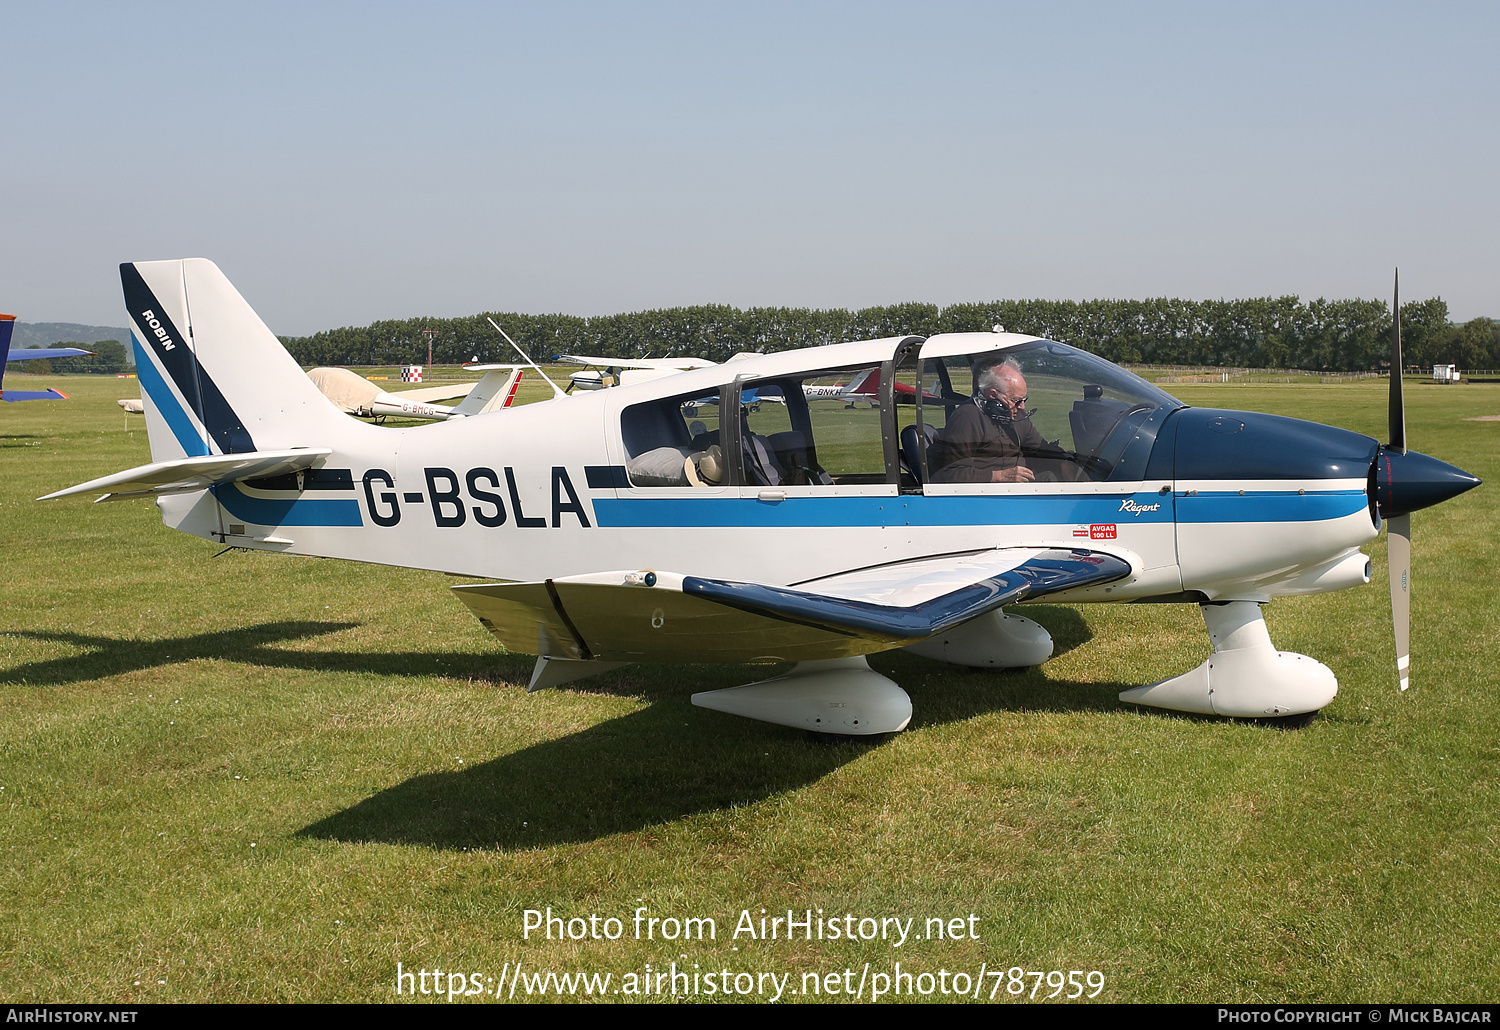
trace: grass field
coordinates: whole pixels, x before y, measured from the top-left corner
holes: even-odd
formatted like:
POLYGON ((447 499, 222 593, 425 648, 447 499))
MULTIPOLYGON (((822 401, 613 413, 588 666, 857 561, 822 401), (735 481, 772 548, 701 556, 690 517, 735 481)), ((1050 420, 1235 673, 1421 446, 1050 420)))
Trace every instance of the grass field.
MULTIPOLYGON (((231 551, 164 529, 150 503, 33 502, 40 494, 149 460, 144 429, 114 406, 136 383, 80 378, 55 381, 73 401, 0 406, 0 705, 0 857, 7 871, 0 915, 0 991, 9 1001, 394 1001, 397 969, 473 973, 472 987, 523 970, 612 974, 611 990, 646 969, 789 975, 787 1000, 806 1000, 804 974, 940 973, 1009 970, 1102 972, 1101 1001, 1491 1001, 1500 985, 1500 734, 1496 570, 1500 423, 1464 420, 1500 412, 1500 386, 1409 387, 1408 442, 1485 478, 1490 484, 1414 517, 1414 692, 1397 696, 1381 537, 1371 546, 1377 582, 1361 590, 1274 603, 1266 615, 1276 644, 1330 664, 1342 684, 1338 699, 1305 731, 1164 714, 1118 703, 1118 691, 1193 667, 1209 650, 1200 615, 1189 606, 1033 606, 1024 612, 1052 629, 1060 653, 1038 671, 969 673, 899 653, 871 660, 910 692, 917 712, 910 730, 878 744, 820 743, 804 734, 691 707, 689 692, 757 679, 764 671, 722 666, 630 667, 571 688, 525 694, 530 658, 504 656, 437 575, 231 551), (907 942, 732 938, 741 910, 916 919, 907 942), (619 940, 523 940, 523 912, 550 906, 555 915, 623 919, 619 940), (716 919, 717 940, 635 940, 633 913, 716 919), (959 939, 916 939, 937 918, 963 920, 959 939)), ((1384 386, 1179 385, 1171 390, 1191 404, 1289 413, 1384 437, 1384 386)))

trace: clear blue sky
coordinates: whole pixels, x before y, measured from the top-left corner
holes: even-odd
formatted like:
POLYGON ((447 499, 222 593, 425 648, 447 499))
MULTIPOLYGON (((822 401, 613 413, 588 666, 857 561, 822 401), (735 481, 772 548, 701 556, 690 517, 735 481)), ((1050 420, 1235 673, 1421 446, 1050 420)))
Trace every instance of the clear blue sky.
POLYGON ((1500 314, 1500 4, 674 3, 1 3, 0 308, 24 320, 122 324, 118 262, 194 255, 215 259, 276 332, 292 335, 383 318, 506 310, 592 314, 706 302, 826 307, 1027 297, 1386 297, 1399 263, 1405 298, 1444 297, 1455 319, 1500 314))

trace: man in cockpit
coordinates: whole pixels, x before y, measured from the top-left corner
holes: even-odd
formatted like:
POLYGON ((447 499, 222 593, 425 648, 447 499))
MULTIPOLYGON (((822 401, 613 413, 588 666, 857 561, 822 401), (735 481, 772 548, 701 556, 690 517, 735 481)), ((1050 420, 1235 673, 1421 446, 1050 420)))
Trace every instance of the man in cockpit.
POLYGON ((929 451, 933 483, 1018 483, 1035 481, 1036 475, 1026 463, 1026 455, 1047 454, 1056 449, 1049 446, 1029 420, 1033 411, 1026 411, 1027 385, 1020 368, 1011 358, 974 368, 975 397, 955 411, 929 451))

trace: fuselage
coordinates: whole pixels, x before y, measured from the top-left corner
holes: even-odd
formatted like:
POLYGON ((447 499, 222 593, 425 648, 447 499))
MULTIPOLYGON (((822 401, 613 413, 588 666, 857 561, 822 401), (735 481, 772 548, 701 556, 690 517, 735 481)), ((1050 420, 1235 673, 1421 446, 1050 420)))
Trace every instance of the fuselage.
POLYGON ((1066 595, 1071 600, 1252 600, 1337 589, 1368 580, 1368 564, 1358 549, 1379 531, 1367 486, 1378 444, 1360 434, 1277 416, 1186 408, 1156 388, 1101 359, 1059 344, 1011 334, 974 333, 888 339, 774 354, 435 425, 390 430, 349 421, 336 438, 299 441, 335 449, 322 468, 290 480, 231 483, 159 500, 168 523, 205 537, 250 547, 428 569, 488 579, 535 580, 617 569, 658 569, 789 586, 863 567, 1007 546, 1059 546, 1106 551, 1130 562, 1130 579, 1066 595), (968 402, 970 362, 997 351, 1013 357, 1030 379, 1034 422, 1056 451, 1036 460, 1037 482, 944 482, 939 460, 944 422, 968 402), (857 409, 807 396, 803 383, 879 369, 879 405, 857 409), (686 472, 712 447, 724 467, 718 483, 686 472), (742 411, 741 392, 783 401, 742 411))

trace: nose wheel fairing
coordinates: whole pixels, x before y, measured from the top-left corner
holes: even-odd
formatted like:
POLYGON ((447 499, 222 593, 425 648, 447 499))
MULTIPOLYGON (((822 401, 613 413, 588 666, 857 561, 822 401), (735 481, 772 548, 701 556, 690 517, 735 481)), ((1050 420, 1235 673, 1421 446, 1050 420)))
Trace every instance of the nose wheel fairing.
POLYGON ((1338 690, 1337 679, 1328 667, 1306 655, 1276 650, 1270 639, 1258 602, 1237 601, 1201 607, 1215 653, 1190 672, 1120 693, 1121 701, 1208 715, 1257 718, 1280 717, 1317 711, 1333 700, 1338 690))

